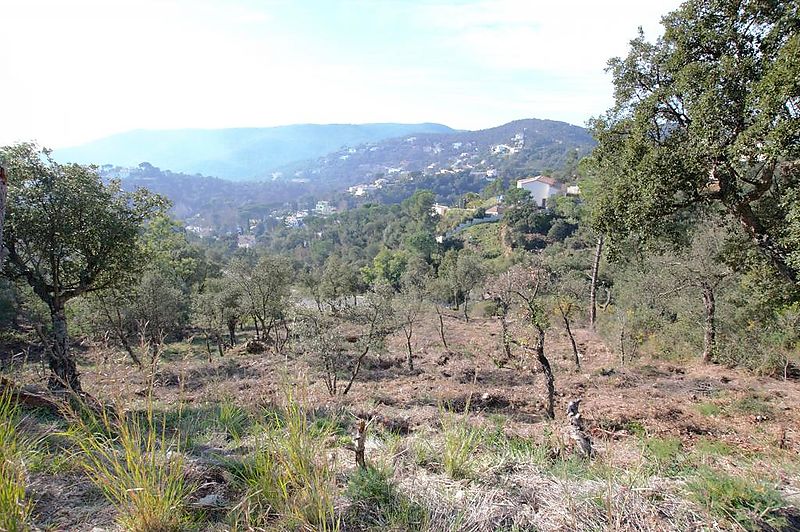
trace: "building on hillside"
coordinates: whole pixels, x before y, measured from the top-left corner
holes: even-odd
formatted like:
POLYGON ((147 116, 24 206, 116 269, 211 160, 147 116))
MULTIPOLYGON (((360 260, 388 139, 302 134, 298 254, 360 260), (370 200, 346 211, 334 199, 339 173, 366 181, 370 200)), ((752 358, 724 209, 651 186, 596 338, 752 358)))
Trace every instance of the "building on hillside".
POLYGON ((329 201, 322 200, 317 202, 314 211, 316 214, 325 216, 326 215, 331 215, 335 211, 334 207, 330 205, 329 201))
POLYGON ((534 202, 541 207, 545 207, 547 198, 560 194, 562 190, 560 185, 552 178, 548 176, 540 175, 539 176, 517 180, 517 188, 521 188, 529 191, 534 202))
POLYGON ((486 209, 485 213, 488 216, 494 217, 501 216, 505 211, 505 206, 498 204, 486 209))
POLYGON ((447 211, 450 210, 450 207, 436 203, 435 202, 432 208, 433 209, 433 213, 440 216, 444 216, 447 211))
POLYGON ((566 194, 569 196, 580 196, 581 193, 580 188, 578 185, 571 185, 566 188, 566 194))
POLYGON ((237 247, 247 249, 254 247, 255 243, 255 235, 238 235, 237 243, 237 247))

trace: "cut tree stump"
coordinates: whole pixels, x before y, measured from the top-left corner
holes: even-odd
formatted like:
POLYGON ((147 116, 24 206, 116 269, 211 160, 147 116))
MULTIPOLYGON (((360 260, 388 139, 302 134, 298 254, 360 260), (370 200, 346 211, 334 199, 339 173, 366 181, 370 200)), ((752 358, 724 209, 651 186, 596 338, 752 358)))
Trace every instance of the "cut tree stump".
POLYGON ((570 425, 570 437, 576 442, 578 449, 583 456, 589 458, 594 456, 594 451, 590 437, 586 432, 583 426, 583 421, 579 409, 581 399, 577 399, 570 402, 567 409, 567 413, 570 425))

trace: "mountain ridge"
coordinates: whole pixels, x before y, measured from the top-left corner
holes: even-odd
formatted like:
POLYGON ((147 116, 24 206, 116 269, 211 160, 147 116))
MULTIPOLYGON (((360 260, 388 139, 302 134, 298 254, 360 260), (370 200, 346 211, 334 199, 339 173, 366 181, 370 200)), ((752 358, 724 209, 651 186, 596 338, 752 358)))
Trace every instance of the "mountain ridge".
POLYGON ((236 181, 264 179, 278 167, 294 162, 318 157, 345 147, 411 134, 457 132, 447 126, 430 122, 411 124, 385 122, 362 124, 298 124, 261 128, 256 127, 228 128, 169 129, 163 130, 138 129, 112 135, 77 146, 55 150, 54 155, 59 161, 133 167, 143 162, 178 172, 207 175, 236 181))

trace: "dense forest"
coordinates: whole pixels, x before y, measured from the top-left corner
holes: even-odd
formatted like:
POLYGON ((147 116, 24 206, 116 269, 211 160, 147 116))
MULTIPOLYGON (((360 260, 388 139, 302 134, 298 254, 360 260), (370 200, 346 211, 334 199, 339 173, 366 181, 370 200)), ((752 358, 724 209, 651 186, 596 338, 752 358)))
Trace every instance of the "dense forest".
POLYGON ((594 149, 538 152, 557 182, 579 185, 580 193, 553 195, 543 207, 515 181, 534 166, 531 158, 498 170, 492 178, 466 170, 445 176, 412 172, 361 200, 318 192, 341 207, 335 214, 309 215, 299 227, 261 221, 255 246, 238 248, 235 234, 201 238, 185 230, 183 218, 208 201, 245 226, 259 209, 288 209, 318 199, 305 183, 281 181, 268 188, 179 175, 143 164, 123 183, 99 167, 59 163, 46 148, 25 142, 0 149, 0 261, 0 530, 66 529, 207 530, 797 530, 800 434, 800 175, 800 13, 795 2, 690 0, 664 18, 665 35, 654 42, 635 38, 626 57, 610 60, 616 105, 591 121, 594 149), (166 187, 182 188, 186 203, 170 204, 166 187), (444 215, 435 213, 436 202, 452 206, 444 215))

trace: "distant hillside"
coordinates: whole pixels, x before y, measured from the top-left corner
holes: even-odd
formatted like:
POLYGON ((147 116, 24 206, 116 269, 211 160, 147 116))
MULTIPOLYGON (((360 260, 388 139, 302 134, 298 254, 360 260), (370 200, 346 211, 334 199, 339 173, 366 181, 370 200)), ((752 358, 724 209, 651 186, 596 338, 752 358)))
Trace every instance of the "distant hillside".
POLYGON ((589 152, 594 145, 594 140, 586 129, 559 121, 532 119, 523 119, 493 128, 475 131, 453 131, 442 133, 421 133, 347 147, 313 160, 286 165, 280 170, 285 178, 305 180, 343 187, 367 181, 380 175, 390 180, 414 173, 439 176, 466 172, 508 179, 541 172, 561 170, 589 152))
POLYGON ((444 125, 427 123, 420 124, 377 123, 354 125, 339 124, 321 125, 309 124, 262 128, 153 130, 138 130, 114 135, 79 146, 55 151, 54 155, 59 161, 134 167, 143 162, 148 162, 155 166, 189 174, 200 174, 235 180, 268 179, 274 169, 289 163, 316 158, 345 147, 413 134, 454 133, 452 129, 444 125))

